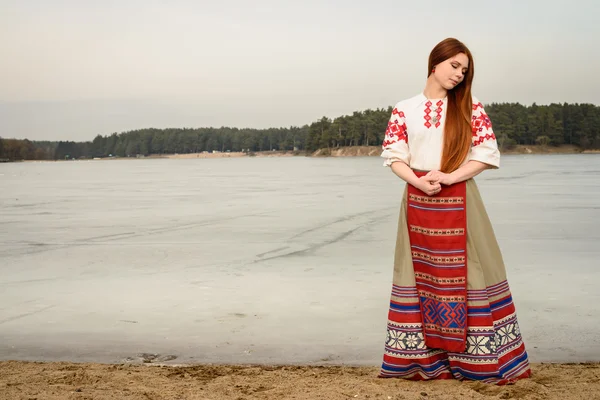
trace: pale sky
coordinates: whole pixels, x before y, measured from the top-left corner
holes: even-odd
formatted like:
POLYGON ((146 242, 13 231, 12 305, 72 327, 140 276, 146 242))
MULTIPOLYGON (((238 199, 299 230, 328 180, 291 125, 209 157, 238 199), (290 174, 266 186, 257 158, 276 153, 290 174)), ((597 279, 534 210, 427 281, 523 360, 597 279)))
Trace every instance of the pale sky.
POLYGON ((334 117, 369 108, 386 107, 422 91, 426 77, 428 55, 435 44, 447 37, 456 37, 470 47, 475 59, 475 78, 473 92, 483 103, 511 102, 547 104, 557 102, 600 104, 600 3, 596 0, 481 0, 477 1, 287 0, 163 0, 0 0, 0 137, 28 138, 34 140, 92 140, 95 135, 144 128, 228 126, 258 128, 300 126, 325 116, 334 117))

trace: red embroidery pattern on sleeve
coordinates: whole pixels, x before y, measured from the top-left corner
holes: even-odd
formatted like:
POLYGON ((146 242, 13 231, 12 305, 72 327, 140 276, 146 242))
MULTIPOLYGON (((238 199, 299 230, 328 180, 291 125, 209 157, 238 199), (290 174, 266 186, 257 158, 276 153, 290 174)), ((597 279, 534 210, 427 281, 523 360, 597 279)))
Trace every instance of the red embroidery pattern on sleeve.
POLYGON ((392 117, 388 123, 387 130, 386 128, 385 138, 382 145, 384 148, 390 145, 399 141, 403 141, 407 142, 407 130, 406 125, 403 119, 405 116, 403 112, 398 110, 395 107, 392 113, 392 117))
POLYGON ((473 111, 475 111, 479 108, 482 108, 483 110, 483 104, 481 102, 477 102, 479 103, 473 104, 473 111))
POLYGON ((496 140, 495 134, 493 133, 492 128, 491 121, 488 116, 483 110, 483 106, 481 103, 473 104, 473 111, 475 111, 479 108, 481 108, 479 115, 475 115, 475 112, 472 118, 472 126, 473 146, 479 145, 486 140, 496 140))
POLYGON ((482 144, 485 140, 489 140, 491 139, 496 140, 495 134, 491 133, 493 134, 487 134, 483 136, 481 136, 477 139, 473 141, 473 147, 482 144))

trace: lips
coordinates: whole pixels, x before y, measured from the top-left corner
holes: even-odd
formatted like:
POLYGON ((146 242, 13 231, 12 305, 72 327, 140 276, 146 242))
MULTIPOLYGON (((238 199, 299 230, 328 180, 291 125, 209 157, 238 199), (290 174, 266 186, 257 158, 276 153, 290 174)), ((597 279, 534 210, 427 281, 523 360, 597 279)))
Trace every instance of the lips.
POLYGON ((458 85, 458 82, 454 80, 450 79, 450 80, 455 86, 458 85))

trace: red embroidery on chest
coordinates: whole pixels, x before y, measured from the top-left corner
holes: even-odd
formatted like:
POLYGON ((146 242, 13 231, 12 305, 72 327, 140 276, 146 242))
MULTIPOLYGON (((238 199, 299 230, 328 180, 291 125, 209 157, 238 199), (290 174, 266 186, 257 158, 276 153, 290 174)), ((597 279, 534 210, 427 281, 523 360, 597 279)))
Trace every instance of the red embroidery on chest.
POLYGON ((429 122, 431 119, 430 115, 429 114, 431 113, 431 109, 430 108, 432 105, 431 101, 427 101, 425 104, 426 107, 424 111, 425 112, 425 116, 424 117, 425 121, 424 125, 429 129, 431 127, 431 123, 429 122))
POLYGON ((436 104, 438 108, 436 109, 437 115, 437 121, 435 124, 436 128, 440 126, 440 124, 442 109, 443 101, 441 100, 436 103, 436 104))
POLYGON ((425 104, 426 107, 424 111, 425 113, 424 117, 425 121, 424 125, 429 129, 432 125, 432 121, 436 128, 440 127, 441 122, 441 118, 443 101, 439 100, 436 104, 437 108, 435 109, 436 115, 432 118, 430 114, 432 112, 431 108, 433 104, 429 99, 425 104))

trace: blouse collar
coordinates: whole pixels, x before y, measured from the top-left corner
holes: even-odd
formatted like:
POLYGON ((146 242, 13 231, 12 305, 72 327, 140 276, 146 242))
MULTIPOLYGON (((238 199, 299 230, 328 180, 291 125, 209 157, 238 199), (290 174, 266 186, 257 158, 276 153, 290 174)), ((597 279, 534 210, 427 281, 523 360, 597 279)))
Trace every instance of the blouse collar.
POLYGON ((443 98, 441 98, 431 99, 426 97, 422 91, 420 94, 421 103, 423 103, 427 101, 430 101, 435 104, 436 103, 441 100, 441 101, 446 102, 447 100, 447 96, 443 98))

